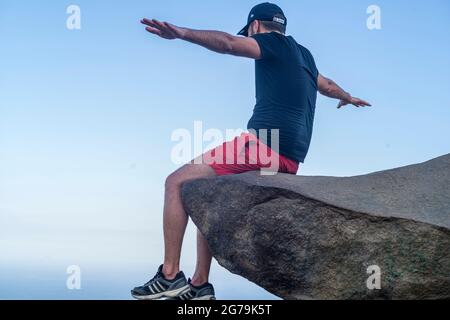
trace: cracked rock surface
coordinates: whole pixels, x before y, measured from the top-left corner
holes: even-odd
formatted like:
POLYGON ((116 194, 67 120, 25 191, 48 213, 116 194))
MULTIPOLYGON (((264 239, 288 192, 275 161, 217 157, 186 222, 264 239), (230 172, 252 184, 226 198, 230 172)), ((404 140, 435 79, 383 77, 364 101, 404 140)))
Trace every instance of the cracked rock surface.
POLYGON ((232 272, 242 276, 283 299, 450 299, 450 154, 424 163, 355 177, 313 177, 278 174, 274 176, 262 176, 257 172, 233 176, 195 180, 184 184, 182 192, 183 203, 188 214, 206 237, 214 256, 220 264, 232 272), (381 289, 368 289, 367 282, 369 277, 368 268, 375 265, 380 268, 381 289))

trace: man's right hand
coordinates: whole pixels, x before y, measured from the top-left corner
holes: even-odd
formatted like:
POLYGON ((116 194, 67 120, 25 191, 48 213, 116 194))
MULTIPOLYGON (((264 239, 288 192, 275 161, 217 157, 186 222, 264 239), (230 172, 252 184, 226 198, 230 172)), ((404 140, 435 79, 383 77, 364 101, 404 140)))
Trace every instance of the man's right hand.
POLYGON ((340 101, 337 108, 339 109, 347 105, 351 104, 357 107, 362 107, 371 106, 371 104, 361 99, 353 97, 348 93, 338 86, 334 81, 323 76, 320 73, 318 76, 318 91, 322 94, 328 97, 333 98, 341 100, 340 101))
POLYGON ((340 100, 340 101, 337 108, 339 109, 343 107, 344 106, 351 104, 355 106, 356 107, 370 107, 371 105, 371 104, 361 99, 354 97, 349 98, 351 99, 340 100))
POLYGON ((147 26, 146 29, 147 31, 160 37, 166 39, 171 40, 176 39, 183 38, 185 31, 185 29, 179 27, 174 25, 167 22, 161 22, 155 19, 147 19, 145 18, 141 20, 141 23, 147 26))

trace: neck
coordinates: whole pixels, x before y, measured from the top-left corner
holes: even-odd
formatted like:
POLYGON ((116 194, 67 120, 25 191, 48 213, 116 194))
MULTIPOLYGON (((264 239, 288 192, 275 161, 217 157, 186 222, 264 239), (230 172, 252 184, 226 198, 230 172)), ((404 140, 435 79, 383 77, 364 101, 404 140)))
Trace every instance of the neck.
POLYGON ((259 32, 262 33, 269 33, 274 32, 280 34, 284 34, 278 31, 274 30, 271 30, 263 29, 259 32))

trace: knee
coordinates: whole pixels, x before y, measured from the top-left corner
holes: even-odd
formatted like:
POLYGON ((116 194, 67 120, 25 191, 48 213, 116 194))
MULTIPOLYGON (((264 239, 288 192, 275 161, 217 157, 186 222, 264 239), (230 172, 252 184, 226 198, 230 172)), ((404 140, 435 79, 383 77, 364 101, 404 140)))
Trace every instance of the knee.
POLYGON ((214 175, 214 172, 210 172, 213 170, 209 166, 203 165, 203 167, 195 164, 188 164, 179 169, 171 174, 166 178, 165 185, 166 190, 174 190, 181 189, 182 185, 186 182, 195 179, 214 175))

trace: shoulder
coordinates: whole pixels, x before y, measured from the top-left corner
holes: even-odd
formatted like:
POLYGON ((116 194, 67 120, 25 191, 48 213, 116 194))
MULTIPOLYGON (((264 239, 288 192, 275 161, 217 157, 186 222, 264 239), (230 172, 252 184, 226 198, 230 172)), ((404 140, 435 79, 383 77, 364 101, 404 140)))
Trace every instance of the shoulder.
POLYGON ((305 59, 313 63, 314 63, 314 57, 310 50, 304 46, 296 42, 298 49, 301 54, 304 58, 305 59))
POLYGON ((258 44, 261 50, 262 59, 274 58, 282 54, 284 48, 283 43, 286 43, 286 36, 276 32, 272 32, 268 33, 262 33, 256 34, 251 36, 258 44))
POLYGON ((295 39, 291 37, 296 44, 299 50, 304 54, 308 56, 313 57, 313 56, 310 50, 304 46, 298 43, 295 39))

